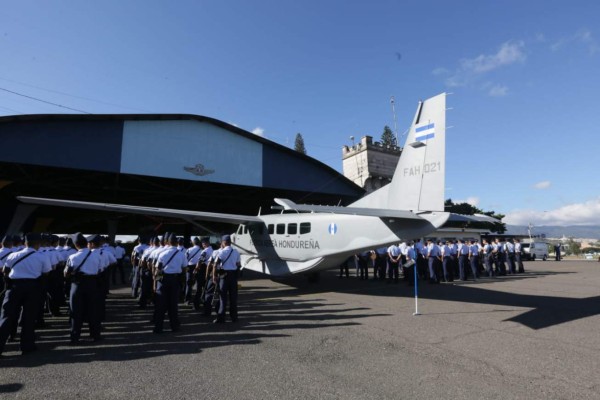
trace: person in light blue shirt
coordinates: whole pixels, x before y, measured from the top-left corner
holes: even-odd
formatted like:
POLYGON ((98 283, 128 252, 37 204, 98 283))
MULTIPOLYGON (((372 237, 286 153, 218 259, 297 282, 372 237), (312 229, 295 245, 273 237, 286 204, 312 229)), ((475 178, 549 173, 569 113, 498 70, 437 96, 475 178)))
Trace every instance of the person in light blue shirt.
POLYGON ((427 249, 426 247, 429 270, 429 283, 440 283, 440 278, 436 272, 439 268, 438 267, 439 259, 441 255, 440 248, 432 240, 428 239, 427 242, 427 249))
POLYGON ((476 240, 472 240, 470 241, 469 250, 469 258, 471 269, 473 274, 474 280, 477 280, 479 276, 479 248, 478 244, 476 240))
POLYGON ((176 332, 180 330, 180 323, 178 313, 178 304, 180 293, 180 275, 187 266, 187 260, 184 253, 177 248, 177 238, 175 234, 171 234, 166 238, 168 245, 158 256, 155 269, 155 278, 156 284, 155 297, 154 327, 153 332, 159 334, 163 332, 164 318, 165 314, 168 310, 171 331, 176 332))
POLYGON ((232 322, 236 322, 238 318, 237 304, 238 290, 237 284, 238 280, 238 271, 241 266, 239 252, 231 246, 231 238, 229 234, 222 237, 222 248, 219 253, 215 270, 214 268, 213 279, 216 281, 218 274, 219 295, 220 303, 217 318, 212 322, 217 323, 221 323, 225 322, 225 314, 227 305, 229 301, 229 314, 232 322))
MULTIPOLYGON (((2 240, 0 244, 0 271, 1 271, 5 263, 8 256, 13 253, 13 241, 12 236, 6 235, 2 240)), ((3 274, 0 274, 0 293, 5 289, 3 274)))
POLYGON ((3 350, 7 340, 21 315, 21 326, 20 347, 23 355, 36 350, 35 341, 35 320, 42 301, 41 297, 42 289, 40 278, 50 272, 52 268, 47 257, 38 251, 41 244, 41 234, 29 234, 24 237, 26 246, 23 250, 12 253, 7 257, 3 267, 3 275, 9 279, 10 284, 5 294, 0 315, 0 355, 3 350))
POLYGON ((203 301, 202 296, 205 292, 204 288, 206 287, 207 277, 207 265, 213 253, 213 251, 208 238, 203 238, 200 242, 201 248, 202 248, 199 255, 190 259, 194 266, 193 271, 196 284, 196 292, 193 299, 193 305, 195 310, 200 311, 201 309, 201 304, 203 301))
POLYGON ((493 277, 492 265, 493 253, 493 249, 486 239, 483 239, 483 246, 482 251, 484 259, 484 263, 486 271, 488 275, 488 277, 493 277))
MULTIPOLYGON (((397 284, 399 281, 399 266, 401 262, 402 255, 400 247, 395 245, 390 245, 387 250, 388 255, 387 264, 387 283, 391 283, 392 281, 397 284)), ((403 247, 406 247, 405 243, 403 247)))
MULTIPOLYGON (((100 329, 101 331, 101 298, 103 295, 99 290, 99 275, 102 269, 102 259, 99 254, 99 250, 95 251, 88 247, 88 241, 81 233, 77 233, 71 236, 77 252, 68 258, 64 272, 65 276, 71 278, 70 306, 71 318, 71 330, 70 334, 71 344, 75 345, 79 343, 84 320, 88 321, 90 335, 95 342, 101 340, 100 329)), ((95 239, 93 234, 90 239, 95 239)))

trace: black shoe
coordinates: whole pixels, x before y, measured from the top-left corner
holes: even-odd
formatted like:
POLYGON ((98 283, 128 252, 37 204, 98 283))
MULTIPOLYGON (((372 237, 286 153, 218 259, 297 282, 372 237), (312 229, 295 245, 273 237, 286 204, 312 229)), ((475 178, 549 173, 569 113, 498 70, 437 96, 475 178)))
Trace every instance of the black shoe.
POLYGON ((71 338, 70 340, 70 344, 73 345, 78 345, 80 343, 78 338, 71 338))
POLYGON ((226 322, 223 319, 217 318, 215 319, 214 319, 212 323, 215 324, 220 324, 226 322))
POLYGON ((160 330, 155 328, 156 329, 154 329, 151 331, 155 334, 162 334, 163 332, 163 330, 160 330))
POLYGON ((97 337, 93 337, 92 340, 94 342, 99 342, 105 339, 101 336, 95 336, 97 337))

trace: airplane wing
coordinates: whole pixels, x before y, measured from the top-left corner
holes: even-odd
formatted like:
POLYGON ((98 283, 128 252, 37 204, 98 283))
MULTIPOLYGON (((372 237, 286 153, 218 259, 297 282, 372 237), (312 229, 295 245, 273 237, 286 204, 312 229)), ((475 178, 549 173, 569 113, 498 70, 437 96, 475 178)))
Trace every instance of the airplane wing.
POLYGON ((328 213, 337 214, 344 214, 364 216, 370 216, 382 218, 400 218, 405 219, 424 220, 420 216, 410 211, 400 210, 384 209, 368 208, 348 207, 326 206, 314 205, 298 204, 288 199, 275 198, 274 201, 285 210, 290 210, 302 212, 328 213))
POLYGON ((114 204, 52 199, 18 196, 17 199, 25 203, 31 204, 55 206, 106 211, 116 211, 137 214, 149 215, 178 218, 190 221, 209 221, 236 224, 240 224, 252 222, 262 222, 261 219, 255 216, 250 216, 231 214, 172 209, 114 204))

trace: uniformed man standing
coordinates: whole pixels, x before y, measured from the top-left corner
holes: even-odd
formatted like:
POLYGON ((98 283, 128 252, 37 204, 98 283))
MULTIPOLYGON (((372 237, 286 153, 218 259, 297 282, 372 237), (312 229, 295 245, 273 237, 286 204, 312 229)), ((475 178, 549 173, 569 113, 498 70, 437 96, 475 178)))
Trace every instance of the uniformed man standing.
POLYGON ((216 319, 212 322, 217 323, 221 323, 225 322, 225 314, 228 301, 229 303, 229 314, 232 322, 236 322, 238 318, 237 305, 238 289, 237 285, 238 279, 238 270, 241 266, 239 252, 235 249, 231 247, 231 237, 225 234, 222 238, 222 249, 219 254, 216 267, 213 272, 213 280, 216 284, 218 279, 220 304, 216 319))
POLYGON ((35 320, 39 310, 40 298, 42 291, 40 278, 51 271, 51 266, 47 257, 38 252, 41 242, 41 234, 27 234, 25 238, 26 247, 22 250, 9 255, 3 265, 3 275, 8 278, 8 286, 2 306, 0 317, 0 355, 2 352, 5 344, 11 332, 16 325, 20 315, 21 317, 21 325, 20 348, 23 355, 36 350, 35 341, 35 320))
MULTIPOLYGON (((13 241, 12 236, 6 235, 2 240, 0 244, 0 269, 4 264, 8 256, 13 253, 13 241)), ((3 292, 5 287, 3 274, 0 274, 0 292, 3 292)))
POLYGON ((156 264, 155 273, 156 288, 155 293, 154 333, 162 333, 165 313, 168 310, 171 331, 176 333, 180 328, 180 324, 178 314, 178 304, 180 288, 180 276, 182 272, 187 265, 187 261, 184 252, 178 250, 177 245, 177 238, 173 233, 168 239, 169 246, 159 254, 156 264))
POLYGON ((118 240, 115 242, 114 253, 116 260, 116 266, 113 270, 112 277, 112 281, 113 285, 116 285, 116 274, 118 270, 122 285, 125 284, 124 260, 126 253, 125 249, 121 245, 122 241, 118 240))
POLYGON ((469 254, 468 259, 469 257, 470 264, 474 279, 476 281, 479 276, 479 247, 476 240, 472 240, 468 243, 470 243, 469 248, 469 254))
POLYGON ((184 301, 189 304, 193 303, 192 302, 193 294, 193 288, 195 284, 197 287, 197 292, 202 290, 201 286, 196 285, 197 281, 196 266, 200 257, 202 250, 200 243, 200 239, 196 237, 192 239, 193 246, 186 250, 185 254, 187 262, 187 266, 185 272, 185 294, 184 301))
POLYGON ((137 299, 141 285, 141 262, 144 251, 148 248, 147 239, 140 237, 139 240, 139 244, 135 246, 132 252, 131 258, 132 270, 132 297, 137 299))
MULTIPOLYGON (((223 249, 223 245, 221 244, 220 248, 213 251, 207 263, 206 276, 205 274, 206 282, 205 293, 203 301, 204 307, 203 316, 210 317, 212 313, 213 307, 213 303, 218 300, 218 287, 217 283, 213 279, 213 271, 215 270, 217 261, 219 258, 220 251, 223 249), (217 300, 215 300, 215 296, 217 296, 217 300)), ((218 307, 214 310, 218 312, 218 307)))
POLYGON ((194 277, 196 284, 196 293, 193 302, 195 310, 200 310, 200 305, 203 301, 202 296, 206 285, 207 277, 207 265, 213 253, 213 250, 211 246, 208 238, 204 238, 200 241, 202 248, 195 265, 194 272, 194 277))
POLYGON ((515 237, 515 262, 517 266, 519 274, 520 273, 524 273, 524 268, 522 260, 521 249, 521 244, 519 239, 515 237))
POLYGON ((430 238, 427 242, 427 255, 429 270, 429 279, 430 283, 440 283, 439 277, 436 273, 437 267, 441 253, 439 248, 430 238))
POLYGON ((493 277, 492 263, 493 257, 493 250, 492 246, 488 243, 487 239, 483 239, 483 251, 484 263, 486 271, 488 275, 488 277, 493 277))
POLYGON ((448 241, 443 245, 441 247, 442 264, 443 268, 444 282, 451 282, 454 280, 453 273, 453 262, 451 250, 451 243, 452 242, 448 241))
POLYGON ((91 248, 87 248, 88 244, 88 240, 80 233, 76 233, 71 238, 78 252, 68 257, 64 273, 65 277, 71 277, 70 307, 71 317, 71 330, 70 334, 71 344, 77 344, 79 341, 84 320, 88 320, 90 337, 95 341, 100 340, 100 321, 99 298, 104 295, 99 292, 100 288, 98 282, 99 276, 102 266, 102 262, 98 252, 94 252, 91 248))
POLYGON ((458 260, 459 270, 459 278, 462 282, 467 280, 467 270, 466 268, 468 264, 469 246, 465 243, 464 243, 462 239, 459 239, 457 249, 458 260))
POLYGON ((509 273, 512 274, 516 274, 515 261, 515 247, 511 239, 507 239, 505 245, 504 244, 504 249, 508 266, 509 273))
POLYGON ((392 283, 390 282, 398 283, 399 279, 399 266, 401 262, 401 256, 402 256, 400 248, 393 244, 387 248, 387 252, 388 258, 387 262, 388 268, 388 274, 387 283, 392 283))

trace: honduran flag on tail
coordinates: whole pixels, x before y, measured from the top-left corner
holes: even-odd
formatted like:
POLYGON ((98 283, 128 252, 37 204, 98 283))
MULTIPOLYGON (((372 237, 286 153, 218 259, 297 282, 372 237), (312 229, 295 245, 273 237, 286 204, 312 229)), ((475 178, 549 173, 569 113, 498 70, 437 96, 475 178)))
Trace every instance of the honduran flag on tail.
POLYGON ((429 124, 418 126, 416 127, 415 132, 415 141, 421 142, 434 138, 435 134, 435 124, 433 123, 427 123, 429 124))

